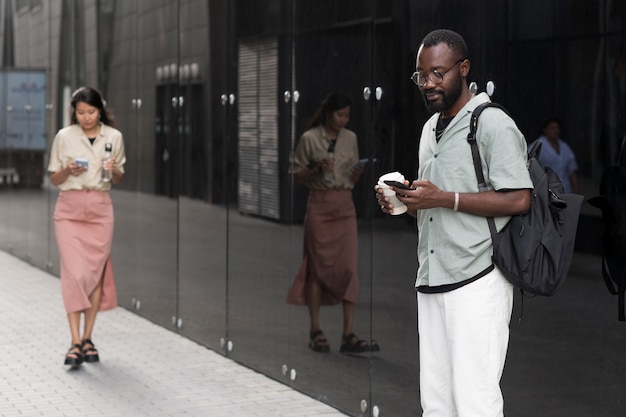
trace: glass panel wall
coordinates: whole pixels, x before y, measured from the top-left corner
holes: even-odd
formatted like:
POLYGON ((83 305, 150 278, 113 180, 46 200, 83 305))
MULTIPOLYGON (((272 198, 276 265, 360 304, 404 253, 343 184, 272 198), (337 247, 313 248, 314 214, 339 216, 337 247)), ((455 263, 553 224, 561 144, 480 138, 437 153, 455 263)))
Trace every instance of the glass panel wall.
POLYGON ((280 1, 270 8, 258 2, 241 0, 233 3, 237 6, 232 9, 235 39, 230 43, 233 66, 229 83, 235 93, 228 96, 228 109, 235 113, 229 118, 227 152, 230 158, 227 174, 228 194, 227 329, 227 355, 277 379, 281 379, 288 351, 287 336, 288 310, 284 300, 289 270, 290 229, 285 220, 289 215, 279 203, 288 196, 284 183, 290 179, 282 172, 279 159, 280 145, 279 126, 288 115, 278 114, 284 105, 278 89, 280 77, 289 76, 289 68, 283 64, 280 52, 288 38, 289 26, 284 27, 287 10, 280 1))
MULTIPOLYGON (((228 237, 228 211, 223 201, 216 201, 211 197, 217 180, 213 181, 213 164, 207 163, 219 147, 208 140, 212 125, 224 126, 222 119, 209 117, 218 109, 224 109, 219 98, 221 91, 215 91, 209 82, 212 73, 210 69, 211 60, 206 52, 206 44, 199 46, 199 40, 210 40, 210 26, 206 24, 209 18, 209 7, 206 1, 180 2, 179 21, 180 32, 179 41, 179 114, 177 126, 178 132, 178 167, 177 174, 179 179, 178 214, 178 268, 179 286, 177 326, 184 335, 216 350, 220 350, 226 333, 226 297, 228 237)), ((216 41, 226 43, 227 37, 219 37, 216 41)), ((228 74, 225 66, 218 69, 228 74)))
MULTIPOLYGON (((293 1, 293 41, 292 56, 293 86, 300 96, 295 108, 292 142, 292 153, 299 144, 300 136, 310 127, 308 123, 327 96, 332 93, 346 94, 352 101, 347 128, 355 133, 360 157, 365 158, 371 154, 371 131, 372 109, 376 100, 372 83, 372 56, 373 10, 372 1, 352 1, 344 2, 322 1, 317 3, 293 1)), ((311 325, 315 312, 307 306, 290 305, 290 366, 298 375, 292 385, 312 395, 323 396, 331 405, 353 413, 366 412, 369 402, 369 378, 370 352, 344 354, 340 353, 346 320, 350 323, 352 333, 368 343, 371 339, 371 231, 367 213, 372 197, 371 167, 367 167, 352 190, 352 198, 357 218, 357 288, 354 295, 346 289, 346 299, 354 297, 356 303, 338 299, 328 306, 323 297, 319 314, 319 325, 325 336, 330 353, 316 352, 309 348, 311 325)), ((292 216, 294 223, 290 256, 293 267, 290 282, 294 282, 303 261, 304 219, 311 190, 301 183, 294 182, 292 216)), ((325 265, 312 265, 314 257, 307 256, 308 270, 329 268, 325 265)), ((309 296, 309 286, 303 288, 305 301, 309 296)), ((349 248, 336 248, 347 254, 351 253, 349 248)), ((340 284, 327 282, 331 289, 340 284)), ((342 166, 336 166, 335 178, 342 166)), ((324 227, 321 223, 313 224, 317 227, 324 227)), ((320 252, 326 250, 317 244, 320 252)), ((340 275, 332 279, 339 281, 340 275)))
POLYGON ((124 134, 127 158, 125 181, 112 194, 117 221, 112 256, 121 291, 120 303, 157 323, 175 329, 179 321, 177 305, 179 295, 178 278, 178 185, 177 166, 180 117, 178 80, 179 2, 148 2, 137 0, 127 2, 116 2, 115 11, 117 26, 113 33, 113 53, 110 59, 109 98, 119 128, 124 134))
MULTIPOLYGON (((127 158, 125 182, 112 191, 116 220, 113 255, 120 306, 353 415, 413 416, 420 413, 417 320, 415 290, 417 230, 412 217, 383 215, 374 202, 373 187, 381 174, 398 170, 410 180, 417 176, 417 149, 422 126, 428 117, 420 93, 408 78, 415 69, 415 53, 422 37, 433 28, 451 27, 465 36, 471 56, 470 80, 482 92, 495 85, 492 99, 508 107, 529 142, 540 136, 542 120, 553 115, 562 120, 562 135, 578 156, 580 192, 589 198, 597 194, 603 168, 615 163, 626 128, 624 102, 625 0, 590 2, 531 1, 427 2, 419 0, 384 1, 216 0, 91 0, 0 1, 3 12, 2 65, 16 71, 20 102, 4 91, 0 96, 2 109, 0 170, 17 166, 20 183, 0 182, 0 247, 59 276, 58 258, 51 216, 58 190, 47 182, 47 151, 57 130, 67 124, 70 93, 85 83, 100 88, 125 138, 127 158), (330 91, 346 92, 353 100, 348 128, 356 133, 360 158, 371 158, 351 193, 357 216, 359 291, 351 330, 362 339, 379 344, 380 352, 340 354, 343 317, 342 304, 321 307, 321 325, 330 345, 329 354, 309 349, 310 316, 307 306, 286 304, 287 292, 301 266, 308 189, 293 179, 293 155, 309 119, 330 91), (23 140, 36 142, 44 118, 46 150, 9 145, 23 140), (43 69, 45 98, 40 99, 39 71, 43 69)), ((567 284, 556 298, 524 300, 516 296, 507 366, 503 378, 507 416, 531 415, 539 403, 546 416, 553 410, 602 409, 601 415, 616 416, 625 379, 619 370, 607 371, 607 364, 619 361, 615 347, 626 343, 614 320, 614 304, 600 279, 601 220, 599 211, 586 203, 580 223, 576 255, 567 284), (537 398, 536 381, 547 381, 549 396, 537 398)))
MULTIPOLYGON (((417 414, 419 407, 417 347, 416 297, 413 289, 417 266, 416 259, 417 232, 414 218, 407 216, 389 216, 382 213, 376 204, 372 204, 368 213, 372 226, 371 268, 372 272, 372 332, 382 349, 371 362, 371 410, 384 415, 410 415, 409 410, 417 414)), ((413 22, 419 17, 413 10, 419 9, 419 14, 425 13, 426 5, 407 2, 394 2, 391 7, 383 1, 377 1, 374 12, 373 73, 373 87, 382 91, 382 99, 377 102, 371 117, 372 148, 371 153, 377 160, 372 166, 367 191, 371 201, 371 190, 382 174, 399 171, 408 181, 417 178, 417 149, 421 127, 419 123, 425 121, 423 106, 417 95, 417 90, 409 79, 415 67, 415 51, 424 27, 414 36, 406 36, 412 27, 400 28, 397 23, 406 19, 413 22)))
MULTIPOLYGON (((142 117, 153 105, 141 95, 146 91, 140 88, 143 78, 140 78, 140 53, 139 43, 140 35, 145 29, 139 26, 140 18, 140 1, 133 0, 120 4, 116 2, 111 7, 111 27, 106 31, 101 32, 99 36, 106 37, 102 44, 108 45, 109 54, 102 58, 103 75, 102 84, 106 89, 101 91, 110 109, 114 114, 116 126, 123 134, 125 145, 126 158, 124 183, 112 189, 111 195, 113 200, 116 225, 112 250, 112 258, 118 294, 118 301, 120 305, 143 314, 142 305, 145 300, 142 277, 152 269, 142 270, 145 259, 145 241, 152 242, 152 237, 142 239, 143 221, 153 217, 143 217, 143 202, 140 183, 150 179, 141 175, 142 148, 152 142, 144 139, 146 133, 139 129, 146 116, 142 117)), ((159 255, 154 259, 162 259, 159 255)))
MULTIPOLYGON (((0 187, 9 194, 17 197, 9 203, 12 209, 6 211, 6 220, 8 225, 5 230, 8 237, 7 249, 18 256, 40 265, 45 265, 48 257, 48 247, 45 238, 49 221, 46 200, 41 188, 44 176, 42 168, 46 147, 46 124, 47 76, 46 72, 48 55, 47 40, 49 25, 39 23, 47 22, 47 8, 43 8, 39 1, 21 2, 20 8, 16 12, 16 24, 12 28, 27 46, 24 50, 15 48, 5 43, 3 70, 0 75, 2 96, 1 101, 4 110, 2 116, 2 141, 0 149, 0 187)), ((11 6, 6 10, 14 10, 11 6)))

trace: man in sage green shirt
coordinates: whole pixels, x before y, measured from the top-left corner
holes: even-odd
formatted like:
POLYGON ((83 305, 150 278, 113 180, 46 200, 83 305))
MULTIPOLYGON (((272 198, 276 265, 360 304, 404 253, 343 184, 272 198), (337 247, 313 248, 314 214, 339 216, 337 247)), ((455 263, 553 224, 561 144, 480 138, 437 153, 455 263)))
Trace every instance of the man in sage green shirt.
MULTIPOLYGON (((450 30, 436 30, 426 36, 418 49, 415 72, 411 78, 419 88, 428 110, 435 114, 424 125, 419 147, 419 178, 411 184, 412 190, 397 190, 399 199, 407 205, 408 213, 418 218, 418 259, 417 288, 421 403, 424 417, 503 417, 503 399, 499 383, 504 366, 509 336, 508 327, 513 305, 513 287, 491 262, 492 244, 486 216, 495 217, 498 230, 514 215, 527 212, 530 205, 530 191, 533 187, 526 165, 526 141, 511 118, 499 109, 488 108, 481 115, 477 135, 483 169, 489 190, 479 193, 470 147, 467 141, 471 112, 480 104, 490 100, 485 93, 475 96, 468 89, 467 78, 470 68, 466 43, 460 35, 450 30)), ((389 213, 393 207, 380 191, 377 196, 382 211, 389 213)))

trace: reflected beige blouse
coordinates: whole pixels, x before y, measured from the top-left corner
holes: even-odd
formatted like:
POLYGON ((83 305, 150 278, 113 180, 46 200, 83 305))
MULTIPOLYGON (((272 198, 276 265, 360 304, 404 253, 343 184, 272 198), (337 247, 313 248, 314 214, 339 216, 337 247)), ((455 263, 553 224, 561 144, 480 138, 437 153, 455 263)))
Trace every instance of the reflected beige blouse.
MULTIPOLYGON (((356 134, 351 130, 344 128, 338 134, 334 151, 334 170, 333 175, 329 178, 324 175, 324 172, 317 173, 307 186, 314 190, 323 190, 337 188, 342 188, 351 189, 355 186, 351 179, 352 170, 359 159, 358 145, 356 134)), ((301 137, 294 154, 294 159, 295 171, 298 172, 303 169, 308 169, 315 165, 328 156, 328 149, 331 141, 327 136, 322 126, 319 125, 306 131, 301 137)))
POLYGON ((117 169, 124 173, 124 165, 126 161, 123 139, 121 132, 110 126, 101 123, 100 132, 92 145, 82 129, 77 123, 59 130, 54 139, 50 154, 48 169, 51 173, 60 171, 76 159, 80 158, 88 160, 88 170, 79 176, 70 175, 66 181, 59 185, 60 191, 75 190, 87 190, 106 191, 111 189, 111 182, 101 182, 102 160, 106 143, 112 143, 112 154, 115 158, 117 169))

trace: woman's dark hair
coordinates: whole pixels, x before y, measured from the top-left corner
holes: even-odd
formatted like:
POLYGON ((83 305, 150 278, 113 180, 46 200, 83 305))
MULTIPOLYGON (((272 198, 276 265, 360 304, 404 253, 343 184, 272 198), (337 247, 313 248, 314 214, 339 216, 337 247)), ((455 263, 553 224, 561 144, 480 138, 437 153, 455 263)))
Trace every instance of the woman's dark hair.
POLYGON ((323 125, 326 123, 327 117, 336 111, 348 107, 352 107, 352 98, 346 94, 337 92, 332 92, 323 100, 318 108, 306 125, 306 130, 318 125, 323 125))
POLYGON ((549 125, 553 123, 557 123, 559 126, 560 128, 561 124, 561 123, 559 119, 555 117, 551 117, 546 119, 545 119, 541 127, 542 127, 542 130, 547 128, 549 125))
POLYGON ((76 106, 78 102, 83 102, 97 108, 100 113, 100 119, 102 123, 110 126, 114 126, 114 122, 113 118, 106 108, 106 105, 100 94, 96 89, 89 87, 81 87, 72 94, 71 101, 71 123, 74 124, 78 123, 76 116, 76 106))

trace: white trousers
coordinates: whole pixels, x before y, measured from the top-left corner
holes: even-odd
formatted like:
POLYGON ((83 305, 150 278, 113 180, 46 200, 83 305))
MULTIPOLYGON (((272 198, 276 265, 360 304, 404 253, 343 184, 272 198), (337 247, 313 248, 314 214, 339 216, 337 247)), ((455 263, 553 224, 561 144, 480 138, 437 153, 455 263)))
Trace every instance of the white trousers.
POLYGON ((450 292, 435 294, 417 293, 420 367, 420 392, 423 417, 503 417, 503 400, 500 385, 509 339, 509 327, 513 302, 513 287, 496 267, 492 272, 472 283, 450 292))

